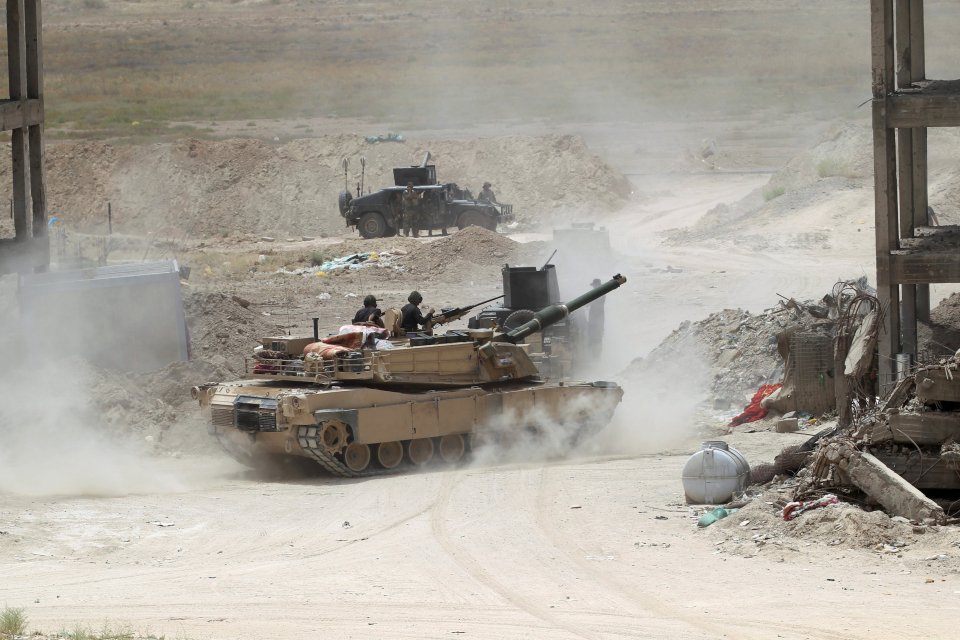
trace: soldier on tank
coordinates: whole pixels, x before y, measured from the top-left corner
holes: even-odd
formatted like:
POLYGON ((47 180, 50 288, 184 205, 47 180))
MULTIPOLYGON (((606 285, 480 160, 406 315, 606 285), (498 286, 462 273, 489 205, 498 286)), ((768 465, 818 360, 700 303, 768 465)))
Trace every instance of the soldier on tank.
POLYGON ((414 237, 419 237, 419 232, 422 225, 421 204, 421 194, 413 190, 413 182, 408 182, 402 197, 403 223, 403 234, 408 237, 412 226, 414 237))
POLYGON ((492 189, 492 184, 489 182, 484 182, 480 193, 478 196, 478 201, 485 202, 492 204, 499 204, 492 189))
POLYGON ((423 302, 422 295, 417 291, 412 291, 408 297, 408 303, 401 308, 401 326, 404 332, 417 332, 421 326, 425 327, 429 323, 433 316, 435 309, 431 307, 424 317, 419 305, 423 302))
POLYGON ((355 314, 352 324, 360 324, 366 322, 372 323, 383 328, 382 311, 377 306, 377 299, 372 294, 365 296, 363 302, 364 306, 355 314))

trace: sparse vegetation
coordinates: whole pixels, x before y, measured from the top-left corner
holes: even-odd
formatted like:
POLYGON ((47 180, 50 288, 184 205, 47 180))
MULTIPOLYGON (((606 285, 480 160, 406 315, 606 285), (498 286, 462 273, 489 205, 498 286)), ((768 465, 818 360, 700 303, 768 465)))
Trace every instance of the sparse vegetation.
POLYGON ((834 158, 824 158, 818 162, 816 167, 818 176, 821 178, 837 177, 854 178, 862 176, 845 162, 834 158))
POLYGON ((141 639, 146 640, 154 637, 152 636, 141 636, 134 634, 131 630, 126 628, 114 629, 105 621, 103 628, 99 631, 95 631, 88 627, 81 625, 76 625, 72 631, 62 633, 61 635, 69 640, 137 640, 141 639))
MULTIPOLYGON (((66 7, 45 18, 46 113, 48 126, 99 133, 102 137, 143 136, 146 132, 129 127, 131 121, 160 124, 210 120, 248 121, 254 119, 349 115, 359 118, 386 119, 408 128, 420 123, 454 126, 525 117, 561 121, 609 121, 672 109, 716 111, 717 105, 791 103, 800 110, 814 99, 801 87, 819 85, 815 108, 822 108, 823 94, 857 94, 863 83, 856 38, 840 43, 841 49, 812 50, 808 34, 821 26, 821 14, 789 15, 795 28, 786 36, 779 29, 755 30, 756 47, 789 54, 789 60, 762 58, 729 69, 722 57, 671 56, 655 67, 648 64, 646 53, 670 49, 679 19, 684 21, 685 42, 725 50, 740 18, 737 12, 718 11, 710 20, 692 21, 684 12, 645 12, 633 8, 590 11, 572 23, 564 10, 508 11, 509 20, 483 16, 485 37, 463 41, 460 22, 474 20, 457 5, 420 5, 383 17, 397 27, 384 30, 383 24, 330 3, 298 3, 298 20, 277 31, 272 15, 286 2, 249 3, 215 21, 173 20, 161 23, 159 17, 222 7, 228 2, 184 0, 168 3, 124 3, 124 16, 143 19, 75 26, 66 7), (783 68, 791 83, 760 82, 772 67, 783 68), (611 48, 635 54, 609 58, 611 48), (505 42, 512 46, 509 60, 502 55, 505 42), (826 80, 816 69, 835 69, 826 80), (629 79, 618 83, 606 82, 608 76, 629 79), (623 26, 611 31, 611 21, 623 26), (851 61, 837 69, 837 61, 851 61), (419 37, 407 37, 413 28, 419 37)), ((763 18, 781 25, 784 13, 771 9, 763 18)), ((113 5, 102 0, 83 0, 76 6, 113 5)))
POLYGON ((786 191, 785 187, 781 185, 771 185, 763 188, 763 197, 765 202, 768 202, 783 195, 786 191))
POLYGON ((6 640, 18 636, 26 635, 27 619, 23 608, 17 608, 5 607, 0 614, 0 639, 6 640))

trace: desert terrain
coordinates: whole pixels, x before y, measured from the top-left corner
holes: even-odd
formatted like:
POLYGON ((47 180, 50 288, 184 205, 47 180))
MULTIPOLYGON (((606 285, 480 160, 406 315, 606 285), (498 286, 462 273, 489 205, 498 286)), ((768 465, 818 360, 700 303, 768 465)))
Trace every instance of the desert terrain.
MULTIPOLYGON (((960 586, 960 535, 955 527, 918 526, 845 504, 783 522, 774 486, 725 521, 698 530, 700 508, 685 504, 680 478, 684 463, 705 439, 725 438, 755 464, 805 440, 830 420, 793 434, 775 433, 769 420, 726 430, 731 416, 775 369, 775 347, 752 359, 722 362, 716 345, 656 350, 710 315, 735 326, 786 298, 819 299, 838 279, 875 278, 870 97, 869 7, 860 2, 673 1, 404 3, 289 0, 61 0, 44 6, 49 211, 57 220, 56 268, 110 261, 175 259, 192 270, 182 289, 194 360, 144 374, 103 370, 68 355, 48 361, 22 356, 16 276, 0 277, 0 330, 10 362, 0 375, 0 606, 22 610, 30 633, 85 638, 764 638, 946 637, 954 630, 960 586), (213 444, 189 388, 202 382, 238 378, 255 340, 270 334, 308 335, 315 315, 323 333, 337 331, 369 292, 396 307, 416 288, 434 308, 467 305, 501 293, 501 264, 541 265, 554 250, 564 295, 578 295, 593 278, 623 273, 628 283, 607 297, 605 348, 579 373, 623 384, 625 399, 608 428, 576 450, 546 451, 533 446, 485 453, 462 465, 359 480, 253 472, 230 459, 213 444), (502 201, 514 204, 518 219, 495 234, 472 227, 443 237, 362 239, 337 214, 337 193, 357 186, 363 156, 365 190, 388 185, 392 167, 417 164, 429 150, 441 177, 475 190, 488 179, 502 201), (600 256, 555 243, 552 231, 575 221, 608 228, 613 250, 600 256), (325 261, 362 251, 379 255, 363 267, 317 273, 325 261), (366 141, 387 132, 404 134, 403 143, 366 141)), ((951 131, 930 132, 931 202, 943 223, 960 223, 957 136, 951 131)), ((957 7, 928 1, 929 77, 955 77, 957 7)), ((0 188, 9 189, 9 159, 0 160, 0 188)), ((954 290, 935 286, 934 305, 954 290)))

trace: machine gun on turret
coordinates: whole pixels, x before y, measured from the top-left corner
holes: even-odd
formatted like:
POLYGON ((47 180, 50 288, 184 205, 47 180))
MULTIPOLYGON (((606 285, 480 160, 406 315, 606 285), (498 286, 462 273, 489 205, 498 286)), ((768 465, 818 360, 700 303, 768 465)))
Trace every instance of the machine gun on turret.
POLYGON ((464 307, 457 307, 452 309, 444 310, 433 316, 426 326, 426 330, 431 330, 434 326, 448 323, 457 320, 461 318, 475 308, 482 305, 487 304, 495 300, 505 297, 502 293, 501 295, 464 307))

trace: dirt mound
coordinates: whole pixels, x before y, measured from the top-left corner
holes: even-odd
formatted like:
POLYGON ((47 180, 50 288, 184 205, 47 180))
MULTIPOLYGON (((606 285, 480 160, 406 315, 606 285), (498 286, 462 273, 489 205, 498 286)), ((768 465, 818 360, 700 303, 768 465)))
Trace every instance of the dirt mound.
POLYGON ((218 293, 188 291, 184 297, 184 305, 191 342, 193 356, 235 375, 240 375, 244 372, 243 354, 249 354, 261 338, 282 333, 281 327, 262 314, 243 306, 244 300, 218 293))
MULTIPOLYGON (((455 182, 476 192, 483 181, 491 181, 500 201, 514 204, 519 221, 608 212, 620 208, 631 195, 628 180, 591 152, 581 138, 567 135, 414 141, 399 144, 368 144, 362 136, 334 135, 275 143, 252 138, 217 141, 193 139, 147 145, 117 146, 100 142, 67 142, 47 145, 49 213, 71 226, 90 231, 106 230, 107 201, 112 202, 114 230, 153 233, 163 236, 217 237, 247 233, 265 235, 340 234, 345 228, 337 209, 337 194, 345 188, 355 189, 360 180, 360 156, 366 159, 365 191, 393 185, 392 168, 418 163, 429 150, 442 182, 455 182), (346 181, 340 161, 348 158, 350 167, 346 181)), ((0 159, 0 180, 9 180, 9 158, 0 159)))
POLYGON ((872 145, 871 130, 868 122, 852 122, 836 126, 811 148, 795 156, 761 188, 736 202, 720 204, 709 211, 690 227, 666 232, 667 244, 677 245, 706 240, 726 240, 761 250, 808 248, 827 249, 835 241, 825 227, 844 232, 856 220, 872 219, 872 212, 864 209, 873 202, 865 197, 854 201, 848 192, 869 189, 872 185, 872 145))
POLYGON ((782 519, 783 495, 773 488, 755 498, 746 506, 709 528, 715 538, 723 538, 722 549, 726 552, 741 555, 753 555, 759 552, 788 549, 799 541, 817 542, 830 546, 872 549, 882 552, 894 553, 926 540, 914 534, 912 525, 898 522, 882 511, 867 511, 845 502, 809 511, 790 521, 782 519))

